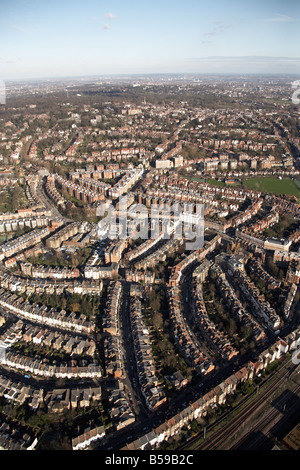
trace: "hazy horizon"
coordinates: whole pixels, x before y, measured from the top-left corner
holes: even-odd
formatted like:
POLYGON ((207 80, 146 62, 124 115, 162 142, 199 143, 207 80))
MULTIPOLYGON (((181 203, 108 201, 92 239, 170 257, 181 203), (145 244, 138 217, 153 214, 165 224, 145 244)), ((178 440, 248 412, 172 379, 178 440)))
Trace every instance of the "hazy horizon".
POLYGON ((7 79, 5 83, 18 83, 16 82, 24 83, 28 82, 65 81, 69 81, 98 80, 120 79, 124 78, 128 79, 132 78, 132 80, 136 79, 166 77, 181 77, 182 79, 187 78, 200 78, 207 79, 216 77, 233 78, 238 78, 242 79, 255 77, 268 78, 275 78, 296 77, 300 76, 300 73, 258 73, 253 72, 243 73, 238 72, 234 73, 229 72, 209 73, 210 72, 197 73, 169 72, 171 73, 156 72, 151 73, 145 73, 109 74, 110 73, 99 75, 96 74, 92 75, 76 75, 46 76, 22 78, 7 79))

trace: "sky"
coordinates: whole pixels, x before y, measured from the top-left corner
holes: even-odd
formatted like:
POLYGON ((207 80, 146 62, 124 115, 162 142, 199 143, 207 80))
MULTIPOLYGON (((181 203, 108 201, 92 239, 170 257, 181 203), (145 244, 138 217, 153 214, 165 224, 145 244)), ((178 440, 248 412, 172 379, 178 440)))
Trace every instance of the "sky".
POLYGON ((33 78, 88 76, 120 74, 187 73, 283 73, 300 74, 300 0, 150 0, 0 0, 0 80, 13 80, 33 78))

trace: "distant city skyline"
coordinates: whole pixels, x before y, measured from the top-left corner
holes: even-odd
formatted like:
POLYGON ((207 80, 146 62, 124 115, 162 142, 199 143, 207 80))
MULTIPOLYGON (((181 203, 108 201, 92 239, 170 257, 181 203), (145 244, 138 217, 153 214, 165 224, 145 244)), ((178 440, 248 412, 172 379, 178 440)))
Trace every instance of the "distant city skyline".
POLYGON ((299 52, 300 34, 300 4, 295 0, 280 1, 274 0, 243 2, 235 0, 205 2, 201 0, 140 2, 136 0, 123 1, 67 0, 47 2, 43 0, 2 0, 0 6, 0 80, 9 80, 35 78, 132 74, 200 73, 260 73, 300 74, 300 56, 299 52))

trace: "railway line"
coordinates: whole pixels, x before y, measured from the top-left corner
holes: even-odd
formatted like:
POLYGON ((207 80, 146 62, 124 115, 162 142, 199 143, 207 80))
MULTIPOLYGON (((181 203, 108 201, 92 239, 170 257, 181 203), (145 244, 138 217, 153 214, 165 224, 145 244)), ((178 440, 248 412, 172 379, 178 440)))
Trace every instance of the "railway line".
MULTIPOLYGON (((251 418, 253 414, 263 407, 268 400, 284 383, 297 366, 292 363, 291 359, 283 365, 258 389, 242 403, 236 408, 213 424, 207 427, 205 431, 207 437, 196 435, 181 447, 181 450, 193 449, 194 450, 221 450, 222 446, 235 436, 251 418), (263 392, 260 391, 263 387, 263 392)), ((274 418, 275 413, 270 415, 270 420, 274 418)), ((257 428, 260 426, 257 422, 257 428)), ((252 426, 251 431, 255 429, 252 426)))
MULTIPOLYGON (((297 411, 297 406, 298 408, 300 403, 296 402, 289 408, 289 413, 285 415, 283 409, 281 410, 276 407, 271 408, 261 416, 255 424, 251 426, 250 430, 243 435, 237 440, 235 440, 233 444, 226 447, 226 450, 239 450, 243 449, 248 450, 253 450, 263 444, 263 442, 268 440, 269 433, 270 427, 274 430, 279 420, 288 420, 291 416, 291 415, 297 411), (251 437, 251 441, 247 439, 251 437)), ((293 388, 292 392, 297 395, 300 390, 300 386, 298 385, 293 388)))

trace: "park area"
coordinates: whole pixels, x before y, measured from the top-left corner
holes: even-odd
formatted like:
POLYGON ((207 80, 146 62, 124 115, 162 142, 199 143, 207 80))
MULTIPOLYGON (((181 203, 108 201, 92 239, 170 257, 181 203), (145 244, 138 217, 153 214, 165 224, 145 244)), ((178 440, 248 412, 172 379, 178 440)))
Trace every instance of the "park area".
POLYGON ((289 178, 284 178, 280 179, 273 177, 260 177, 247 179, 243 181, 243 185, 245 189, 251 189, 257 191, 272 193, 277 195, 281 195, 294 196, 300 201, 300 182, 289 178))

